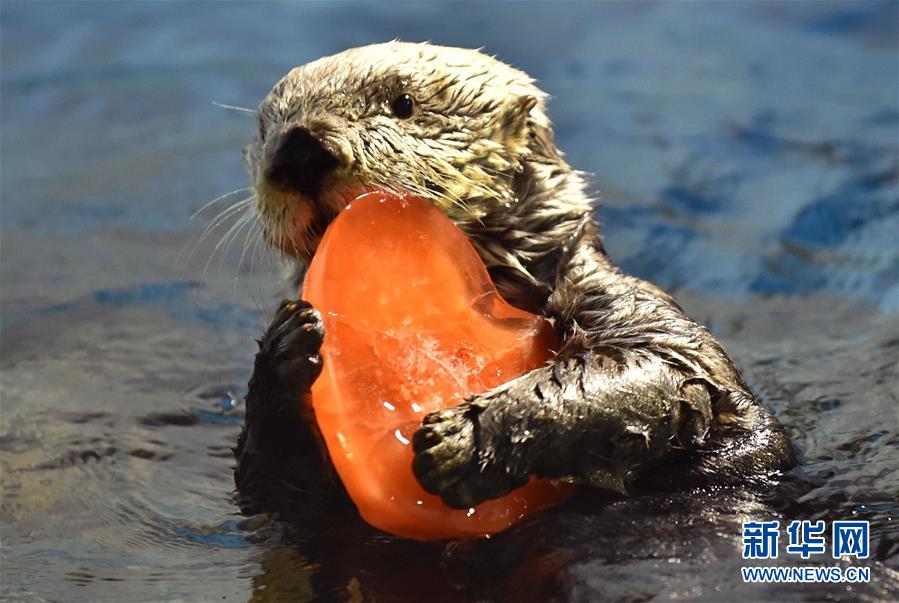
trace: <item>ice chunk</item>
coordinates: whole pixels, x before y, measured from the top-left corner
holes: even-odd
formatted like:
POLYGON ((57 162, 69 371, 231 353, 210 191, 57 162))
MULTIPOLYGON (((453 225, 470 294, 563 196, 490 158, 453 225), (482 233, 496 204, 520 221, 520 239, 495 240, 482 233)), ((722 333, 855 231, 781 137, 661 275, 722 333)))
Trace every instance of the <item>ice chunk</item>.
POLYGON ((365 193, 352 202, 330 225, 307 272, 302 296, 323 313, 326 335, 323 347, 323 371, 312 390, 312 405, 336 469, 362 516, 375 527, 410 538, 466 537, 500 532, 532 512, 563 500, 570 488, 538 479, 502 498, 483 503, 472 510, 453 510, 421 488, 412 474, 411 438, 426 413, 459 404, 467 395, 483 391, 540 366, 549 358, 555 335, 548 321, 508 305, 498 294, 482 261, 464 234, 449 219, 421 199, 378 192, 365 193))

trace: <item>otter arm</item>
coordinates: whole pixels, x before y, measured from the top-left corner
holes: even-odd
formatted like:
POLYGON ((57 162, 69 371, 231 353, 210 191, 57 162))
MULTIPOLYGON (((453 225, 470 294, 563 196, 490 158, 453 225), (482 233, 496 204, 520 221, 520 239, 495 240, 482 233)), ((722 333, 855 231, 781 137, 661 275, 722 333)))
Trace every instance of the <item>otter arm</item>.
POLYGON ((281 304, 272 322, 261 340, 245 400, 245 420, 234 451, 237 462, 234 473, 239 505, 245 513, 290 509, 296 510, 298 501, 325 501, 324 493, 334 490, 327 460, 323 455, 323 446, 314 421, 308 414, 308 406, 299 404, 298 397, 308 392, 321 370, 319 351, 324 333, 320 314, 306 302, 285 300, 281 304))
POLYGON ((683 470, 702 477, 719 472, 730 477, 779 468, 790 463, 789 446, 775 420, 757 406, 726 355, 707 330, 692 322, 665 293, 645 282, 622 274, 604 256, 591 223, 561 264, 556 287, 546 307, 563 335, 563 345, 554 362, 455 407, 428 415, 413 441, 416 453, 413 468, 422 485, 454 507, 468 507, 523 485, 531 475, 568 479, 593 486, 624 492, 646 469, 664 460, 675 460, 714 441, 714 450, 728 449, 731 458, 726 461, 712 451, 683 470), (759 442, 720 447, 718 443, 751 431, 757 424, 768 430, 759 442), (774 448, 759 456, 759 447, 774 448))

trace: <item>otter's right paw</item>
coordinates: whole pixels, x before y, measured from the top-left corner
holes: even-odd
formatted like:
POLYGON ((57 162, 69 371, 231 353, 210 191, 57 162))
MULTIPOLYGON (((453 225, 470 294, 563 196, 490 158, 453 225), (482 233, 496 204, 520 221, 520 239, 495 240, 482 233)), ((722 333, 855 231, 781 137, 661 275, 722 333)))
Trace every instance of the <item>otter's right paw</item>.
POLYGON ((265 378, 274 379, 278 385, 295 392, 308 390, 321 372, 322 364, 320 349, 324 336, 324 330, 321 314, 306 301, 283 300, 280 305, 275 316, 259 344, 260 348, 256 361, 257 369, 265 368, 265 378))
POLYGON ((494 438, 481 428, 479 416, 484 409, 469 401, 458 406, 433 412, 425 417, 421 426, 413 436, 413 473, 426 492, 440 496, 447 505, 455 509, 464 509, 473 507, 488 499, 497 498, 525 484, 528 479, 528 474, 517 474, 509 468, 494 438))

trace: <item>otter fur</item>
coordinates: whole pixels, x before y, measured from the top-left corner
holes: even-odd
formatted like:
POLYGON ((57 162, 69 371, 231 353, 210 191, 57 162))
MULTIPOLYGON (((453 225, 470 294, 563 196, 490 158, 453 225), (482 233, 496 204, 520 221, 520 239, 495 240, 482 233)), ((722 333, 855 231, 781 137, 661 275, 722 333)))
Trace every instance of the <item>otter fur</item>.
MULTIPOLYGON (((781 425, 753 396, 724 350, 707 330, 689 318, 669 295, 650 283, 621 272, 605 253, 584 176, 570 167, 556 146, 545 108, 546 94, 524 73, 478 51, 394 41, 353 49, 292 69, 258 107, 258 133, 245 152, 264 238, 293 264, 293 280, 296 285, 328 224, 362 186, 413 192, 444 212, 471 240, 503 297, 517 306, 552 320, 562 342, 552 362, 454 407, 427 415, 414 437, 414 473, 424 488, 458 509, 506 494, 536 474, 627 494, 660 487, 764 482, 794 464, 792 449, 781 425)), ((298 392, 308 391, 321 369, 322 318, 308 303, 284 301, 262 340, 247 394, 245 423, 236 448, 236 483, 244 509, 261 510, 268 492, 281 488, 299 495, 310 492, 313 467, 322 465, 313 417, 297 400, 298 392)))

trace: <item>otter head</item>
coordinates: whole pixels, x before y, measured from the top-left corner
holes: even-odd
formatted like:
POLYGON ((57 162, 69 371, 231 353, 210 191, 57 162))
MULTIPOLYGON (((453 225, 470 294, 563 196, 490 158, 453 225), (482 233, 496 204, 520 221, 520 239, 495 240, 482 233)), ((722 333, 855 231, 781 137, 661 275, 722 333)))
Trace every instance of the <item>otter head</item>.
POLYGON ((257 208, 268 243, 300 261, 308 261, 329 221, 363 188, 377 187, 414 194, 430 201, 458 224, 478 222, 484 215, 518 202, 516 191, 531 189, 522 179, 526 159, 534 154, 545 156, 553 149, 550 125, 543 108, 544 95, 529 76, 477 51, 420 44, 392 42, 348 50, 293 69, 277 84, 258 108, 258 133, 244 153, 256 192, 257 208))

